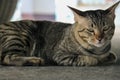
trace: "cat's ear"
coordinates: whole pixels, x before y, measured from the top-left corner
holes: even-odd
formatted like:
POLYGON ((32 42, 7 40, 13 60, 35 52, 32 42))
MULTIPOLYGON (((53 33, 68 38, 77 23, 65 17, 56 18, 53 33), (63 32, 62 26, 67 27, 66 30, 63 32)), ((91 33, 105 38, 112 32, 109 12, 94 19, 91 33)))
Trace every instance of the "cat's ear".
POLYGON ((107 9, 105 10, 107 14, 108 15, 109 15, 114 18, 115 18, 115 10, 118 5, 119 5, 120 1, 119 1, 107 9))
POLYGON ((74 21, 77 22, 81 22, 85 20, 86 20, 85 13, 82 11, 76 9, 69 6, 68 6, 72 11, 74 15, 74 21))

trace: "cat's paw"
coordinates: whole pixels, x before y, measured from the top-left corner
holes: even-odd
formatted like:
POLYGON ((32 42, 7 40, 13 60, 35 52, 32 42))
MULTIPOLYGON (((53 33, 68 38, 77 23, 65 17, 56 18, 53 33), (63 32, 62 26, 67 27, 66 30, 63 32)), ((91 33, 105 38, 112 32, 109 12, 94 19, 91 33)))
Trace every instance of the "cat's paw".
POLYGON ((89 56, 80 56, 78 57, 77 66, 93 66, 98 64, 98 62, 97 58, 89 56))
POLYGON ((65 55, 63 56, 55 57, 54 60, 58 65, 67 66, 91 66, 99 64, 98 63, 98 62, 97 58, 89 56, 81 55, 71 55, 73 56, 69 55, 65 55))
POLYGON ((44 65, 44 60, 42 58, 34 57, 28 57, 24 65, 31 66, 35 66, 44 65))
POLYGON ((101 63, 104 64, 106 64, 115 63, 117 59, 116 55, 114 53, 110 52, 110 54, 106 57, 103 59, 101 63))

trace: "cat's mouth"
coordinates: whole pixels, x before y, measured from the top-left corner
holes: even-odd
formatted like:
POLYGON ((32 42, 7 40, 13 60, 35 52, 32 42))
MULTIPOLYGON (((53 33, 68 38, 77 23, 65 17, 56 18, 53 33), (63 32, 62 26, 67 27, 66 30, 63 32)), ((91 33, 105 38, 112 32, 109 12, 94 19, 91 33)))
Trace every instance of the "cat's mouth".
POLYGON ((105 43, 95 43, 97 44, 92 44, 97 47, 101 47, 104 46, 105 43))
POLYGON ((105 45, 104 39, 103 41, 99 41, 93 42, 88 41, 89 44, 94 46, 97 47, 101 47, 105 45))

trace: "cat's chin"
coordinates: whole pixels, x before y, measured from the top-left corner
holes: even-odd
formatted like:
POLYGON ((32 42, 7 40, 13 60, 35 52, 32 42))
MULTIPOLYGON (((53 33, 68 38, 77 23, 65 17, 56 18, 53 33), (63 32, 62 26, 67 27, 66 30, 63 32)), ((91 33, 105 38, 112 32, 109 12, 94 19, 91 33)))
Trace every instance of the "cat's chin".
POLYGON ((99 47, 98 48, 102 47, 106 44, 104 40, 100 41, 96 41, 95 43, 88 41, 89 44, 95 47, 99 47))
POLYGON ((99 48, 104 46, 106 44, 102 43, 98 43, 94 44, 95 43, 88 43, 91 45, 95 47, 98 47, 99 48))
POLYGON ((94 44, 95 47, 100 47, 104 46, 104 44, 94 44))

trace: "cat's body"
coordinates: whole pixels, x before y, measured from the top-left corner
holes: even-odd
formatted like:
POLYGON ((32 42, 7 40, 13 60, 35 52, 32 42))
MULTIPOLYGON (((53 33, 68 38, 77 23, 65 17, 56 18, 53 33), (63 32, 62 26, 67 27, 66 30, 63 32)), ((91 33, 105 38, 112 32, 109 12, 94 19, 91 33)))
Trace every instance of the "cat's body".
MULTIPOLYGON (((86 48, 82 48, 82 47, 75 39, 73 35, 72 28, 73 28, 72 24, 62 23, 57 22, 41 21, 31 21, 27 20, 25 21, 11 22, 9 23, 0 25, 0 28, 2 33, 0 34, 1 38, 0 43, 1 41, 1 62, 2 60, 1 64, 8 65, 32 65, 30 62, 28 64, 27 62, 23 63, 23 64, 19 62, 14 62, 16 63, 9 64, 10 62, 6 59, 13 58, 10 56, 16 56, 29 57, 34 58, 35 57, 39 59, 39 58, 44 59, 44 64, 42 65, 50 65, 57 64, 53 59, 57 59, 56 60, 57 61, 60 61, 56 58, 60 58, 59 54, 60 55, 61 52, 65 57, 66 58, 67 56, 71 57, 71 61, 71 63, 70 64, 68 59, 68 62, 63 64, 62 61, 58 62, 59 63, 61 63, 58 65, 72 65, 72 62, 74 62, 72 59, 77 59, 78 55, 89 55, 93 56, 95 55, 91 53, 86 50, 83 50, 86 48), (56 53, 59 57, 55 58, 56 53), (11 57, 6 57, 7 55, 11 57), (15 29, 12 29, 13 28, 15 29), (12 31, 9 31, 10 30, 12 31), (16 36, 18 37, 15 37, 16 36)), ((33 65, 37 65, 41 65, 41 61, 39 64, 33 64, 33 65)), ((100 57, 100 55, 96 55, 96 57, 100 57)), ((103 56, 105 55, 106 57, 106 54, 102 54, 103 56)), ((73 65, 77 65, 75 63, 73 65)), ((62 58, 60 59, 62 60, 62 58)), ((76 62, 78 61, 74 61, 76 62)), ((64 57, 63 58, 64 60, 64 57)))
POLYGON ((115 26, 114 23, 114 11, 118 3, 106 10, 101 10, 91 11, 81 12, 75 9, 70 7, 74 13, 75 19, 75 23, 73 24, 62 23, 58 22, 42 21, 34 21, 28 20, 12 22, 7 23, 3 24, 0 25, 0 58, 1 64, 6 65, 13 65, 17 66, 28 65, 50 65, 54 64, 58 65, 77 66, 88 66, 100 64, 109 63, 113 62, 116 60, 116 56, 112 53, 110 52, 111 46, 111 40, 114 33, 115 26))
POLYGON ((20 21, 12 22, 0 25, 1 32, 0 34, 1 38, 0 43, 1 41, 1 60, 3 61, 5 56, 8 54, 12 54, 12 51, 8 52, 7 49, 9 50, 13 50, 13 52, 16 51, 17 53, 17 49, 19 50, 17 54, 16 52, 15 55, 19 55, 18 54, 25 56, 29 56, 30 58, 30 56, 46 58, 48 62, 49 61, 51 60, 49 58, 54 54, 52 53, 54 48, 61 39, 62 41, 61 37, 62 38, 65 32, 65 29, 71 26, 71 24, 55 22, 45 21, 39 21, 23 20, 25 21, 20 21), (12 47, 11 45, 13 45, 13 49, 12 47), (9 31, 10 30, 12 31, 9 31), (19 45, 20 44, 22 45, 19 45), (17 48, 18 47, 20 48, 17 48))

